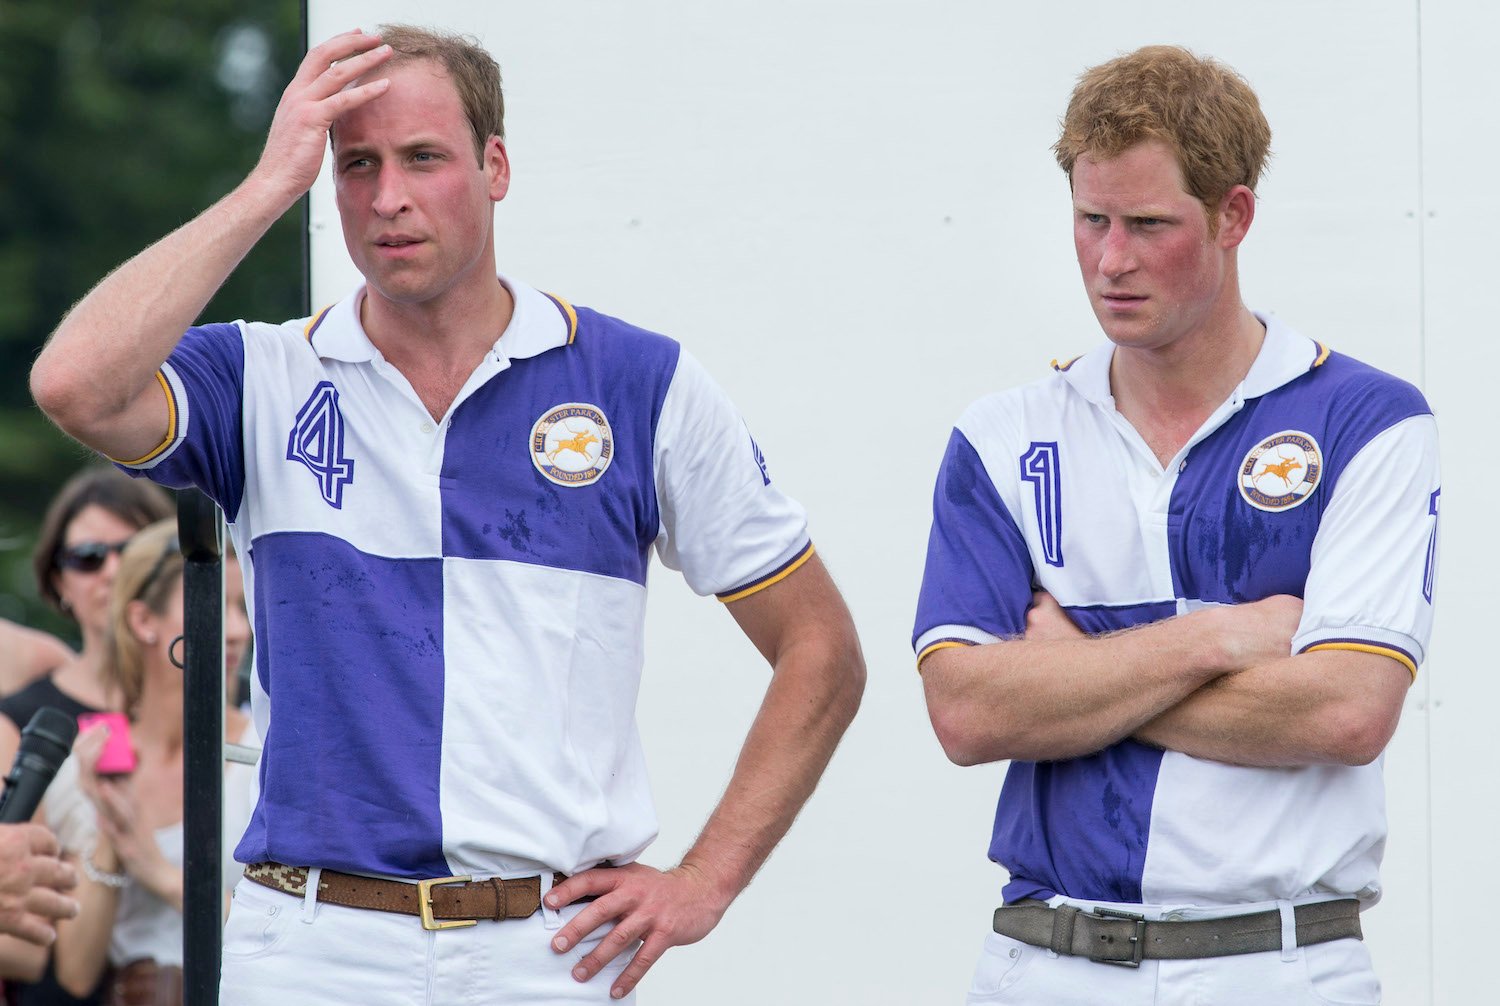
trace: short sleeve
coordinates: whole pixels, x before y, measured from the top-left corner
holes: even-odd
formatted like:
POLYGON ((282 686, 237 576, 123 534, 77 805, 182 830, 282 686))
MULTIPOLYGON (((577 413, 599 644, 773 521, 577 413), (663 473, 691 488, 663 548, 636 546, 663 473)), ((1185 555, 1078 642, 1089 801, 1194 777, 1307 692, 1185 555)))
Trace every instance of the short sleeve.
POLYGON ((736 600, 780 580, 812 554, 804 510, 773 483, 763 455, 729 399, 691 355, 682 351, 662 406, 654 444, 655 479, 661 523, 656 549, 664 565, 681 571, 690 588, 701 595, 714 594, 724 601, 736 600))
POLYGON ((933 504, 933 519, 912 641, 919 660, 945 644, 977 644, 1020 635, 1025 630, 1025 615, 1030 603, 1034 572, 1026 543, 1018 525, 1001 498, 979 454, 961 429, 954 430, 938 475, 933 504))
POLYGON ((241 414, 243 399, 245 354, 242 332, 237 324, 215 324, 189 329, 156 376, 168 403, 169 423, 165 439, 152 451, 137 459, 112 459, 129 474, 145 476, 162 485, 177 489, 195 485, 213 499, 233 521, 244 493, 244 461, 241 414))
POLYGON ((1431 414, 1404 419, 1371 439, 1342 471, 1314 540, 1301 624, 1293 641, 1293 652, 1323 649, 1349 649, 1384 653, 1405 664, 1414 675, 1424 660, 1432 623, 1432 599, 1437 560, 1440 481, 1436 424, 1431 414))

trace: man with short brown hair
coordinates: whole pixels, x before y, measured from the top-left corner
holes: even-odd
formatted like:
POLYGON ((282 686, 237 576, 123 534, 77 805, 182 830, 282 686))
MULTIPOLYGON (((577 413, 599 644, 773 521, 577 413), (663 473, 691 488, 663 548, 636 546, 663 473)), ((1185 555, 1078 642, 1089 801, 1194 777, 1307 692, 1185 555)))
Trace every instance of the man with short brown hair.
POLYGON ((1378 1002, 1380 988, 1360 938, 1359 910, 1377 901, 1385 821, 1380 760, 1430 636, 1438 490, 1436 427, 1418 390, 1301 335, 1273 315, 1252 313, 1239 296, 1238 251, 1252 224, 1270 133, 1252 90, 1229 68, 1175 47, 1148 47, 1087 71, 1073 94, 1056 152, 1072 183, 1074 243, 1087 294, 1109 344, 1061 365, 1046 380, 979 400, 960 417, 941 469, 914 640, 933 726, 950 759, 965 764, 1010 760, 989 852, 1011 874, 970 993, 972 1003, 1122 1004, 1378 1002))
POLYGON ((405 27, 384 35, 346 32, 311 50, 283 96, 258 167, 225 199, 115 271, 72 310, 38 360, 31 381, 39 405, 76 438, 167 485, 197 484, 223 507, 244 565, 258 646, 252 694, 263 746, 260 803, 235 855, 248 864, 224 933, 223 1000, 237 1004, 595 1003, 625 998, 665 950, 706 936, 791 824, 857 707, 865 673, 849 614, 811 545, 802 508, 780 491, 730 401, 680 344, 496 274, 493 207, 509 189, 498 66, 475 42, 405 27), (725 794, 681 864, 663 871, 636 862, 657 831, 633 710, 642 667, 646 572, 652 550, 699 593, 718 595, 774 672, 725 794), (248 249, 315 181, 331 138, 335 194, 348 250, 366 284, 340 302, 295 322, 193 326, 193 320, 248 249))

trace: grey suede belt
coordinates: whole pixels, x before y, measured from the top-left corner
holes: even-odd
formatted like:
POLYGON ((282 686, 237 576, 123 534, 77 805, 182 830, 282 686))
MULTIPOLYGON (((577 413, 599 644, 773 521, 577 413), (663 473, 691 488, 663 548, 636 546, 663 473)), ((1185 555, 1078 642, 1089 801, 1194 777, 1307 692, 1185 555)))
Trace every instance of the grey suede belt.
MULTIPOLYGON (((1218 918, 1175 921, 1152 921, 1139 914, 1100 908, 1086 910, 1066 904, 1053 908, 1041 901, 1028 899, 994 910, 993 928, 996 933, 1064 955, 1085 957, 1096 962, 1138 967, 1142 959, 1193 959, 1272 951, 1282 948, 1281 912, 1273 910, 1218 918)), ((1295 906, 1295 945, 1304 946, 1348 938, 1362 939, 1358 903, 1354 898, 1295 906)))

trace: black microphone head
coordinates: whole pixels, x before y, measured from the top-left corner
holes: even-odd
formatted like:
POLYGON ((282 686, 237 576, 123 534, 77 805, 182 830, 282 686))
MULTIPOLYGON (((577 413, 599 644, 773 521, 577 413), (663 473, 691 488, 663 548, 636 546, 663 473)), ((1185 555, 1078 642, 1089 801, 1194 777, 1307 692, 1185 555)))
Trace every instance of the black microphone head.
POLYGON ((54 765, 60 765, 70 752, 78 731, 78 726, 75 719, 55 707, 46 706, 39 708, 22 731, 20 750, 33 752, 45 758, 54 765))
POLYGON ((12 766, 5 780, 5 790, 0 796, 0 823, 15 823, 28 820, 34 815, 46 789, 69 754, 77 732, 77 725, 73 718, 53 707, 41 707, 22 731, 21 741, 12 766))

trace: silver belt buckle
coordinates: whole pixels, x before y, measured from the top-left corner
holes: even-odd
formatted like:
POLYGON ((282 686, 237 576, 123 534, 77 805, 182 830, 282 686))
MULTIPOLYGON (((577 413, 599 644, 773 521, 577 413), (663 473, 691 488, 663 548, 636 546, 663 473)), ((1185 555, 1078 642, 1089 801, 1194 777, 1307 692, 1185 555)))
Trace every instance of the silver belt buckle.
POLYGON ((1132 955, 1129 959, 1112 959, 1089 955, 1091 961, 1136 969, 1140 967, 1143 958, 1145 935, 1146 919, 1143 914, 1097 907, 1091 910, 1090 914, 1098 918, 1117 919, 1135 922, 1133 935, 1128 938, 1131 945, 1132 955))

